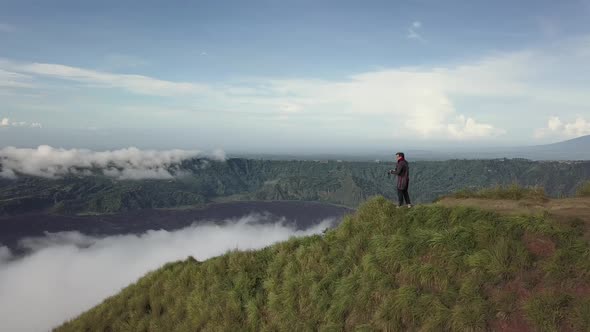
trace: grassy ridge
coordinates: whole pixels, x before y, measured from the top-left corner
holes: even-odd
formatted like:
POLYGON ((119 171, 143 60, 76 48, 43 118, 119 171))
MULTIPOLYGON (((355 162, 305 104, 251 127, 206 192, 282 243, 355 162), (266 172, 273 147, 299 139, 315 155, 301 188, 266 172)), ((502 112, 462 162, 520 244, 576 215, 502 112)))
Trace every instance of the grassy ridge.
POLYGON ((451 330, 474 331, 508 328, 554 331, 567 327, 581 331, 590 330, 590 250, 581 225, 576 222, 555 224, 543 216, 507 216, 481 210, 461 207, 449 208, 435 205, 421 206, 411 209, 398 209, 388 200, 378 196, 362 205, 355 215, 347 217, 340 226, 321 235, 292 239, 258 251, 232 252, 200 263, 192 259, 168 264, 146 276, 80 317, 61 326, 55 331, 170 331, 221 330, 284 331, 307 330, 338 331, 342 330, 439 331, 451 330))
POLYGON ((449 196, 455 198, 471 198, 492 199, 496 200, 500 199, 515 200, 520 200, 525 199, 542 201, 547 200, 547 196, 545 192, 544 188, 536 186, 532 187, 523 187, 516 184, 506 185, 508 186, 498 185, 492 187, 479 189, 480 190, 468 189, 462 189, 449 196))

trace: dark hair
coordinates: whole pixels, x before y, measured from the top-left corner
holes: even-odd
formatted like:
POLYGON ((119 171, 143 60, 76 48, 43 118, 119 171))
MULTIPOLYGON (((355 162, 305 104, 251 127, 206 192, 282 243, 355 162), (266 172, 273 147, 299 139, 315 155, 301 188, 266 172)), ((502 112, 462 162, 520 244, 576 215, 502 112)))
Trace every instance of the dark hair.
POLYGON ((405 158, 405 156, 403 152, 397 152, 396 155, 401 156, 399 157, 405 158))

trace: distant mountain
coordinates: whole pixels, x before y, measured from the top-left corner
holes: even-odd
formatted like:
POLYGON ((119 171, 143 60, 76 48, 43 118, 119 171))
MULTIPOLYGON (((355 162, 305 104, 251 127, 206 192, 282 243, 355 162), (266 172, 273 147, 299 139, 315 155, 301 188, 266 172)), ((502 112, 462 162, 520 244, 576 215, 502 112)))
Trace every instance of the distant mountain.
POLYGON ((590 135, 587 135, 564 141, 551 144, 543 145, 534 147, 534 148, 546 151, 563 152, 590 152, 590 135))
POLYGON ((515 153, 518 153, 518 157, 527 158, 535 160, 590 160, 590 135, 584 136, 564 141, 550 144, 527 147, 522 148, 520 152, 516 148, 506 157, 516 157, 515 153))
POLYGON ((486 159, 509 158, 522 158, 534 160, 554 160, 558 161, 577 160, 590 160, 590 135, 584 136, 569 140, 545 145, 509 147, 482 148, 477 150, 465 149, 462 150, 442 149, 435 152, 429 151, 408 151, 407 155, 412 157, 413 160, 438 160, 461 159, 486 159))

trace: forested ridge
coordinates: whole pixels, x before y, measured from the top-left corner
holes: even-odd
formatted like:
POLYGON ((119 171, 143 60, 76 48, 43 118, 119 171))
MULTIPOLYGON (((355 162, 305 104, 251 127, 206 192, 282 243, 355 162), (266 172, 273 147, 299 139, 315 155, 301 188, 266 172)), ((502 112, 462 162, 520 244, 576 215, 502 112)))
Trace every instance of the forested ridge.
MULTIPOLYGON (((239 200, 293 200, 318 201, 355 207, 371 196, 382 195, 389 199, 395 199, 396 193, 393 177, 389 178, 386 171, 394 167, 394 163, 388 162, 288 161, 237 159, 222 161, 188 160, 170 169, 175 178, 163 180, 117 180, 101 174, 100 170, 92 170, 92 176, 70 176, 52 179, 19 174, 17 179, 0 178, 0 215, 24 213, 36 211, 64 214, 114 213, 149 208, 168 208, 203 205, 209 202, 239 200)), ((522 159, 483 160, 411 161, 411 198, 417 203, 431 202, 438 197, 466 188, 481 188, 501 184, 518 184, 524 186, 542 186, 550 197, 561 197, 572 196, 585 180, 590 179, 590 161, 564 162, 533 161, 522 159)))

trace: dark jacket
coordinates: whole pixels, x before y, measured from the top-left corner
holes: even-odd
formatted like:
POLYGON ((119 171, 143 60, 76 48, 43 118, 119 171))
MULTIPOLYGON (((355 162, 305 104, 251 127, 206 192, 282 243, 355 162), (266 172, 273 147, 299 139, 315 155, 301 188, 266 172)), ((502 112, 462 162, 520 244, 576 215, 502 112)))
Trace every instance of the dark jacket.
POLYGON ((408 162, 404 159, 400 159, 397 163, 395 170, 392 170, 392 174, 398 175, 397 176, 397 189, 400 190, 407 190, 409 186, 409 166, 408 162))

